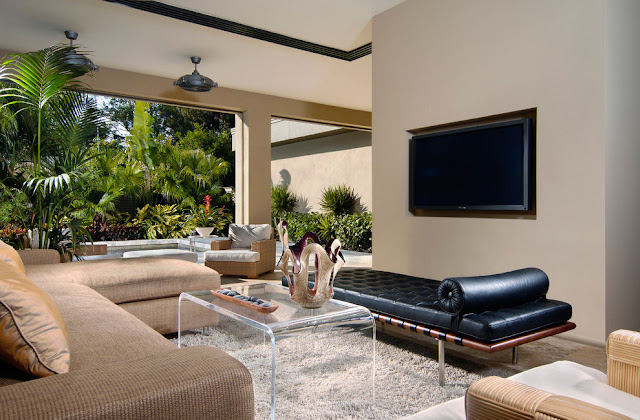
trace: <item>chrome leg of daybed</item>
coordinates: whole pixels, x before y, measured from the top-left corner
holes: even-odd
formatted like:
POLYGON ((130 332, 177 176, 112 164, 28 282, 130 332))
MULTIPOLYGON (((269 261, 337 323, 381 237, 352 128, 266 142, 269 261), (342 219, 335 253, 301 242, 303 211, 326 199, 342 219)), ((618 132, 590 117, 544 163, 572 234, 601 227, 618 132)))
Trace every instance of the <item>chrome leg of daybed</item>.
POLYGON ((516 346, 512 348, 512 364, 517 364, 518 360, 518 346, 516 346))
POLYGON ((445 341, 441 339, 435 339, 438 343, 438 350, 439 372, 439 385, 444 387, 446 381, 445 368, 445 349, 444 345, 445 341))

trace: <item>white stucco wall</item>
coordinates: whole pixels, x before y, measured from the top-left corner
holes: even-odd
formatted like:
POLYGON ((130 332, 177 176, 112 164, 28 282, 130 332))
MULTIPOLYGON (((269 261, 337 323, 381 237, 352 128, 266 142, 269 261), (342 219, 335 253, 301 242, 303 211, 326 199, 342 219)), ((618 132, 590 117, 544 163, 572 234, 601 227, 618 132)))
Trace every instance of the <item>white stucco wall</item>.
POLYGON ((289 185, 290 190, 301 198, 295 211, 301 212, 320 211, 319 203, 321 198, 321 193, 324 188, 341 184, 350 185, 360 197, 360 210, 371 210, 372 183, 371 150, 371 132, 354 131, 346 133, 292 143, 272 146, 271 153, 271 179, 272 185, 284 184, 289 185))

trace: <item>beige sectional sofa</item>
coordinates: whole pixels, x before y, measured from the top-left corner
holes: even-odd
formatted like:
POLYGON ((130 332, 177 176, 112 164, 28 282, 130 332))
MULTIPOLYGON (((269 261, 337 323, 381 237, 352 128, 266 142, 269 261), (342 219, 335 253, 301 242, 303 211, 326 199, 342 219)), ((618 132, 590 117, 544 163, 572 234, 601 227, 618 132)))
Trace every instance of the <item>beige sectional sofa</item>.
MULTIPOLYGON (((173 305, 177 308, 176 295, 181 290, 212 288, 219 284, 219 276, 210 269, 183 261, 153 259, 152 263, 143 259, 57 263, 55 255, 40 250, 20 253, 26 263, 26 277, 42 289, 54 302, 65 324, 70 362, 68 372, 37 378, 0 359, 0 419, 164 419, 168 418, 253 419, 253 393, 251 376, 242 364, 222 351, 211 347, 193 347, 180 349, 147 324, 161 330, 176 330, 173 305), (48 264, 33 265, 29 262, 44 262, 48 264), (166 309, 171 311, 168 315, 161 313, 166 309), (141 320, 130 313, 140 314, 141 320)), ((0 258, 0 278, 15 276, 16 271, 0 258)), ((9 281, 0 292, 10 301, 11 285, 9 281)), ((0 321, 0 330, 7 325, 0 321)), ((192 322, 199 321, 195 313, 192 322)))
MULTIPOLYGON (((26 267, 27 276, 37 284, 60 283, 73 283, 88 286, 134 315, 162 334, 177 332, 178 308, 178 297, 181 292, 216 289, 220 287, 220 276, 216 271, 201 265, 182 260, 147 257, 126 259, 108 259, 60 263, 59 254, 54 250, 23 250, 18 252, 26 267)), ((211 311, 204 311, 196 305, 187 305, 183 310, 181 322, 183 329, 196 328, 211 324, 214 320, 211 311)))

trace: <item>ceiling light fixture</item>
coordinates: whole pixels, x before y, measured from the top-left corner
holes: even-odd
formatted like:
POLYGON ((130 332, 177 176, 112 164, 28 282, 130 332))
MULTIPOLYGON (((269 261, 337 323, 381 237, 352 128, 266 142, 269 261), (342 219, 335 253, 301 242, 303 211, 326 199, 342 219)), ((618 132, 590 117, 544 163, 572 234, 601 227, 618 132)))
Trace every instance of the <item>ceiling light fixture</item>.
POLYGON ((194 56, 190 58, 194 66, 194 70, 192 74, 184 75, 174 82, 174 86, 177 86, 187 91, 196 92, 205 92, 209 91, 213 88, 218 87, 218 84, 207 77, 200 75, 197 70, 197 66, 201 61, 201 57, 194 56))
POLYGON ((78 33, 67 29, 64 33, 66 37, 70 41, 70 45, 73 49, 68 51, 64 59, 64 63, 85 73, 91 71, 98 71, 99 67, 92 62, 89 58, 84 55, 79 53, 73 45, 73 41, 78 38, 78 33))

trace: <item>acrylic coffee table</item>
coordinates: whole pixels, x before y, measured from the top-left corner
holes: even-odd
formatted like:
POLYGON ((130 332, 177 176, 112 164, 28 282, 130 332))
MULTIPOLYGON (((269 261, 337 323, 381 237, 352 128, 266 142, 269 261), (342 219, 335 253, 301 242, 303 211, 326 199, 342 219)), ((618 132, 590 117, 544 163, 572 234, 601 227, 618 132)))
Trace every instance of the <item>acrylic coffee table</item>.
MULTIPOLYGON (((319 309, 304 309, 290 299, 288 290, 279 285, 267 283, 257 283, 223 288, 278 304, 279 308, 272 313, 264 314, 221 299, 214 296, 211 291, 182 292, 179 298, 178 345, 181 345, 181 336, 180 317, 183 306, 187 304, 196 304, 220 314, 217 326, 211 327, 222 329, 226 323, 234 327, 226 329, 239 336, 251 334, 261 337, 266 347, 270 346, 271 377, 270 418, 275 419, 276 395, 276 368, 279 363, 285 363, 281 354, 278 358, 278 345, 283 339, 296 340, 306 346, 313 345, 315 341, 351 333, 360 333, 371 337, 370 349, 360 348, 367 360, 371 360, 370 368, 371 386, 370 392, 371 398, 375 400, 375 363, 376 329, 375 320, 368 309, 364 307, 332 299, 319 309)), ((348 357, 355 357, 350 353, 348 357)))

